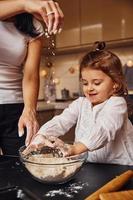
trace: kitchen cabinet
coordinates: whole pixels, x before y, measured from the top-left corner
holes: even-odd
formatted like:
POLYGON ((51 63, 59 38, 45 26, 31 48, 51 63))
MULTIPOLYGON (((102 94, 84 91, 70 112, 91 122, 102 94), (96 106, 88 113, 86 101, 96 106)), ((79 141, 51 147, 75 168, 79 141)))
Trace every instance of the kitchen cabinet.
POLYGON ((101 1, 97 0, 90 1, 86 0, 81 1, 81 24, 80 22, 81 30, 81 44, 91 43, 98 40, 102 40, 102 10, 101 1))
POLYGON ((57 49, 74 48, 75 46, 83 48, 88 44, 90 44, 97 40, 114 41, 120 41, 118 40, 133 38, 133 28, 132 24, 133 14, 132 10, 133 6, 133 1, 129 0, 120 0, 122 1, 110 0, 106 1, 102 0, 92 0, 94 1, 86 0, 73 0, 68 3, 68 0, 63 0, 58 2, 59 3, 65 15, 65 19, 64 28, 61 34, 57 35, 56 40, 56 45, 57 49))
POLYGON ((58 1, 60 6, 62 8, 65 18, 63 29, 63 31, 58 35, 57 33, 56 40, 56 48, 59 48, 73 46, 80 45, 80 13, 79 15, 80 9, 80 0, 70 0, 72 1, 65 0, 58 1))
POLYGON ((133 6, 133 1, 127 0, 123 0, 119 1, 111 0, 106 1, 102 0, 94 0, 90 4, 90 1, 86 0, 82 1, 81 2, 81 44, 89 43, 93 42, 97 40, 108 40, 106 41, 113 40, 117 40, 122 39, 129 38, 133 37, 133 29, 132 24, 133 14, 132 10, 133 6))
POLYGON ((39 126, 41 126, 45 123, 50 120, 54 117, 54 109, 49 109, 51 110, 39 111, 37 113, 37 117, 39 124, 39 126))
MULTIPOLYGON (((75 126, 73 126, 65 135, 60 137, 60 139, 64 140, 62 141, 70 142, 74 141, 75 131, 75 126)), ((58 115, 62 113, 64 111, 60 109, 56 109, 55 111, 55 115, 58 115)))
POLYGON ((88 0, 83 0, 85 1, 81 1, 81 44, 93 43, 94 41, 103 40, 119 39, 120 37, 121 28, 120 25, 120 21, 121 17, 120 16, 120 12, 117 11, 121 9, 119 8, 118 10, 117 2, 110 1, 110 0, 106 2, 107 1, 99 0, 95 0, 89 4, 88 0), (113 12, 113 16, 112 14, 113 12))

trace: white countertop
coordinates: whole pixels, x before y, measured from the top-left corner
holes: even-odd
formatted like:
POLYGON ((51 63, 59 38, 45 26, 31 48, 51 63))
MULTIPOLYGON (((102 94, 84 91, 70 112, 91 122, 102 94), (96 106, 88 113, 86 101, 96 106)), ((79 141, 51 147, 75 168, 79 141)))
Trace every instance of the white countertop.
POLYGON ((47 103, 44 101, 38 101, 37 106, 37 111, 42 111, 56 109, 65 109, 67 106, 68 108, 68 106, 72 101, 59 102, 55 102, 47 103))

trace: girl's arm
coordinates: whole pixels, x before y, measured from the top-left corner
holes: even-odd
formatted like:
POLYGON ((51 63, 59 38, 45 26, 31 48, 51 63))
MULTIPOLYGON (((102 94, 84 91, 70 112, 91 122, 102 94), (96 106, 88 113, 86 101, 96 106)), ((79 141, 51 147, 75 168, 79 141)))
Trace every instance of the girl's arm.
POLYGON ((68 132, 71 127, 76 124, 79 115, 80 109, 79 109, 82 99, 79 98, 71 103, 68 108, 65 109, 61 114, 56 116, 51 120, 46 123, 40 128, 39 133, 40 134, 47 136, 51 135, 54 136, 58 137, 63 135, 67 132, 68 132))
POLYGON ((27 53, 27 57, 24 68, 23 87, 23 93, 24 105, 24 109, 19 121, 18 125, 19 129, 19 133, 20 137, 22 135, 24 131, 24 127, 26 127, 27 131, 26 144, 27 145, 30 143, 31 139, 33 136, 38 130, 38 125, 36 117, 36 110, 37 102, 39 87, 39 67, 41 54, 42 44, 42 36, 38 38, 29 43, 28 51, 27 53))
POLYGON ((75 143, 72 145, 67 144, 66 147, 67 148, 61 148, 61 150, 65 157, 66 156, 70 156, 80 154, 84 152, 88 151, 88 149, 83 143, 79 142, 78 142, 76 143, 75 143))
POLYGON ((92 128, 90 131, 87 126, 84 130, 84 132, 82 138, 77 141, 74 145, 66 145, 66 148, 61 148, 64 155, 66 156, 78 154, 88 151, 91 151, 96 150, 103 147, 104 146, 109 142, 112 140, 115 140, 116 135, 119 134, 119 129, 120 131, 124 124, 125 117, 127 117, 127 106, 125 100, 121 98, 122 99, 112 99, 109 103, 109 104, 105 106, 101 115, 97 116, 97 113, 93 114, 94 119, 90 119, 92 122, 92 128))
POLYGON ((62 28, 63 24, 63 20, 64 16, 62 11, 58 4, 58 3, 55 2, 51 0, 50 1, 48 0, 1 0, 0 3, 0 20, 4 20, 14 16, 18 14, 26 12, 31 14, 35 16, 38 19, 45 22, 46 25, 50 34, 52 33, 56 34, 58 31, 60 32, 62 28), (50 13, 52 14, 47 14, 50 13))
POLYGON ((59 139, 57 137, 66 133, 76 122, 79 115, 80 107, 82 100, 82 98, 79 98, 70 104, 69 107, 64 110, 62 114, 59 115, 54 117, 53 119, 49 121, 40 128, 40 129, 24 152, 26 154, 32 151, 33 150, 38 149, 44 146, 54 147, 56 146, 60 146, 64 145, 63 141, 62 141, 59 139))
POLYGON ((93 115, 92 124, 92 128, 90 129, 89 130, 86 126, 86 130, 83 135, 83 136, 80 141, 83 144, 87 147, 89 151, 91 151, 99 149, 106 145, 109 142, 115 140, 115 139, 118 133, 119 134, 123 127, 126 119, 127 119, 127 106, 125 101, 124 98, 120 97, 114 97, 107 102, 102 110, 102 111, 99 112, 99 110, 95 113, 93 115))

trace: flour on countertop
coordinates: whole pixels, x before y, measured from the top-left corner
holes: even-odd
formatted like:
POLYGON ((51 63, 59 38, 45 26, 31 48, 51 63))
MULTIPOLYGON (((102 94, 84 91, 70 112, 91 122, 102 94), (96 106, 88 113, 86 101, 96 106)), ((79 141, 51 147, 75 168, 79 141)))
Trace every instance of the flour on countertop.
POLYGON ((83 187, 89 186, 88 185, 87 181, 86 183, 77 182, 79 183, 73 183, 69 185, 69 186, 62 189, 52 190, 51 190, 44 195, 46 197, 54 197, 58 195, 58 196, 62 196, 70 198, 73 198, 74 196, 74 194, 76 194, 83 189, 83 187))

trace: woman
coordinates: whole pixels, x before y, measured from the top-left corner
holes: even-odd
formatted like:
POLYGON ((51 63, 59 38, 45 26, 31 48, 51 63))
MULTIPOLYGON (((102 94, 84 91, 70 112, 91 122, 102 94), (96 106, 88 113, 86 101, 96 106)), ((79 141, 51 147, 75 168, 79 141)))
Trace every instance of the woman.
POLYGON ((0 70, 0 131, 1 129, 0 138, 0 147, 2 148, 3 154, 17 154, 19 147, 23 145, 25 141, 26 146, 30 143, 31 139, 38 129, 38 125, 36 117, 36 107, 38 94, 39 82, 39 66, 41 54, 42 44, 42 37, 44 33, 41 23, 37 20, 44 21, 48 29, 49 34, 60 32, 62 27, 62 23, 63 15, 61 10, 57 3, 52 1, 40 0, 13 0, 11 1, 0 1, 0 70), (24 135, 24 131, 28 132, 24 135))

